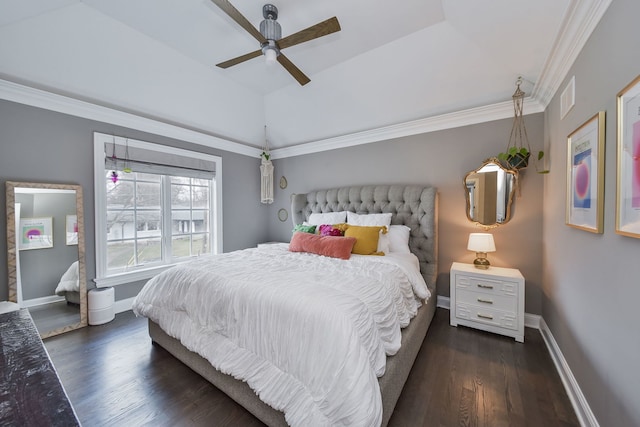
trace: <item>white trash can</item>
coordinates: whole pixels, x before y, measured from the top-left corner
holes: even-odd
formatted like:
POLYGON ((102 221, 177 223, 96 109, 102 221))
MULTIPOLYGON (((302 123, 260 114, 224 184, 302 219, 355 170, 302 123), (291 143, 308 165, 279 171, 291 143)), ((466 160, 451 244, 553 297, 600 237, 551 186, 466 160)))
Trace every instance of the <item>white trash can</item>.
POLYGON ((89 325, 100 325, 112 321, 115 317, 114 305, 115 295, 113 287, 108 287, 104 288, 97 288, 89 290, 88 295, 88 321, 89 325))

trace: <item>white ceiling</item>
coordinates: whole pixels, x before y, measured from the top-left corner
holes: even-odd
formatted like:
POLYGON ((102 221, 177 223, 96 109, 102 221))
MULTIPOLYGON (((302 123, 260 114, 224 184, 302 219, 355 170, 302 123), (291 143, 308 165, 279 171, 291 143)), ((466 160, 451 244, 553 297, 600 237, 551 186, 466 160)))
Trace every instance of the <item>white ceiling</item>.
MULTIPOLYGON (((261 56, 225 70, 214 64, 260 48, 255 40, 209 0, 0 0, 0 75, 2 79, 165 122, 249 146, 260 147, 264 142, 264 128, 266 124, 272 149, 332 139, 451 113, 510 101, 518 75, 526 79, 522 89, 544 107, 564 77, 567 50, 560 47, 579 37, 597 0, 404 0, 393 2, 378 0, 275 0, 284 37, 335 15, 341 23, 342 31, 283 51, 312 81, 302 87, 278 64, 267 66, 261 56)), ((263 0, 230 0, 233 5, 257 28, 261 22, 263 0)))

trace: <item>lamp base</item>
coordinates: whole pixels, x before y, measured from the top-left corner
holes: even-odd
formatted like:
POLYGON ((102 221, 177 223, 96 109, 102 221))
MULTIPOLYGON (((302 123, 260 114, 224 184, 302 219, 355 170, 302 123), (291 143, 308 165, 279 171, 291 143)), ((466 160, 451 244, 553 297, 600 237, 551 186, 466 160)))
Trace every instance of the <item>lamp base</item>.
POLYGON ((476 252, 476 258, 473 263, 475 268, 482 269, 487 269, 490 267, 490 263, 488 259, 486 257, 486 252, 476 252))

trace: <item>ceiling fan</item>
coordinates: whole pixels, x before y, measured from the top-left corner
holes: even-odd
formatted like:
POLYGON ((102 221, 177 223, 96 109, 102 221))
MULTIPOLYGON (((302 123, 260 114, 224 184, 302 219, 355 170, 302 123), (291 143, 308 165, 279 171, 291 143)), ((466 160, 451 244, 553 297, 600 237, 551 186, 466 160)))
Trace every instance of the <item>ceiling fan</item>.
POLYGON ((250 34, 260 42, 261 49, 246 54, 220 63, 215 65, 225 69, 261 55, 265 56, 267 62, 278 62, 303 86, 311 80, 285 56, 281 51, 286 48, 324 36, 341 30, 337 17, 333 17, 281 39, 281 27, 277 21, 278 11, 274 5, 266 3, 263 7, 263 14, 264 20, 260 23, 260 32, 232 5, 227 0, 210 0, 215 4, 250 34))

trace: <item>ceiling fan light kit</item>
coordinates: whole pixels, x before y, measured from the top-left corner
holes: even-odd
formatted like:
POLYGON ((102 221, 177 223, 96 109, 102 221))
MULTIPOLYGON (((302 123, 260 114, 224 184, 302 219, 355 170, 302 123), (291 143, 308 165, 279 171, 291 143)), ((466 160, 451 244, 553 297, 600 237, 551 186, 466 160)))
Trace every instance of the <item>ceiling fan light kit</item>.
POLYGON ((268 40, 268 42, 262 45, 262 52, 265 57, 266 64, 272 64, 276 62, 279 55, 280 51, 276 44, 274 40, 268 40))
POLYGON ((265 57, 266 64, 272 64, 277 61, 277 57, 280 53, 279 49, 276 43, 276 41, 281 39, 281 25, 277 22, 278 12, 277 8, 271 4, 265 4, 263 7, 263 15, 264 19, 260 24, 260 33, 267 39, 267 43, 262 43, 262 52, 265 57))
POLYGON ((282 49, 306 42, 341 30, 340 25, 336 17, 331 18, 283 38, 280 25, 277 21, 278 9, 272 4, 264 4, 263 9, 264 20, 260 23, 260 32, 255 28, 237 9, 226 0, 210 0, 215 4, 251 35, 260 43, 260 49, 220 63, 216 66, 225 69, 264 54, 267 64, 278 62, 303 86, 311 80, 287 58, 281 51, 282 49))

